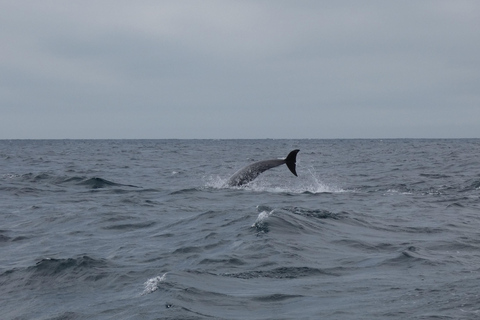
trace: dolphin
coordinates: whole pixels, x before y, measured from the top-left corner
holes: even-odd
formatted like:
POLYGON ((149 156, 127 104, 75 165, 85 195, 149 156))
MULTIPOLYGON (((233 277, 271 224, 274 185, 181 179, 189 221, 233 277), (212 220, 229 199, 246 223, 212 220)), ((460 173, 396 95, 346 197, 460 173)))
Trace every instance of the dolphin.
POLYGON ((283 164, 286 164, 290 171, 297 177, 296 168, 296 158, 297 154, 300 150, 296 149, 296 150, 291 151, 285 159, 276 159, 259 161, 249 165, 241 169, 228 179, 225 185, 232 186, 240 186, 248 183, 256 178, 260 174, 265 171, 283 164))

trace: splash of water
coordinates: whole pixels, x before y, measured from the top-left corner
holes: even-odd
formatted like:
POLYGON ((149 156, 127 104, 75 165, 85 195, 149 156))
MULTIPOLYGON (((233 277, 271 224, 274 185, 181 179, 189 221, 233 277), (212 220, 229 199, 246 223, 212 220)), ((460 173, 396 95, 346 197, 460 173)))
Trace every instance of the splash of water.
POLYGON ((203 178, 206 180, 205 185, 205 187, 217 189, 230 188, 226 186, 227 179, 224 179, 219 176, 210 176, 203 178))
POLYGON ((265 233, 269 231, 268 228, 266 221, 274 212, 274 210, 270 210, 272 211, 264 211, 260 212, 256 220, 252 226, 252 228, 256 228, 258 232, 263 232, 265 233))
POLYGON ((265 179, 259 178, 243 186, 230 186, 226 185, 227 180, 218 176, 214 176, 206 177, 206 181, 205 186, 209 188, 220 189, 242 189, 260 192, 283 193, 293 193, 297 194, 308 193, 312 194, 327 193, 334 193, 345 192, 345 190, 332 185, 327 184, 321 181, 316 172, 313 168, 308 168, 307 173, 300 176, 298 180, 294 180, 292 184, 278 184, 278 181, 274 182, 265 179))
POLYGON ((149 294, 159 289, 160 283, 166 280, 166 277, 167 273, 166 273, 161 276, 157 276, 147 280, 144 284, 144 290, 141 295, 143 296, 144 295, 149 294))

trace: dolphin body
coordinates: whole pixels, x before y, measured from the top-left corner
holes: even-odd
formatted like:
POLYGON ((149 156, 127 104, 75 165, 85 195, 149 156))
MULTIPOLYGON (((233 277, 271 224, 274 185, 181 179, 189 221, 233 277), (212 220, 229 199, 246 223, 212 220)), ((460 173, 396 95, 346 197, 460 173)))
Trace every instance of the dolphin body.
POLYGON ((226 185, 231 186, 240 186, 248 183, 256 178, 260 174, 265 171, 283 164, 286 164, 290 171, 297 177, 296 168, 296 158, 297 154, 300 150, 296 149, 296 150, 291 151, 285 159, 276 159, 259 161, 249 165, 236 172, 226 183, 226 185))

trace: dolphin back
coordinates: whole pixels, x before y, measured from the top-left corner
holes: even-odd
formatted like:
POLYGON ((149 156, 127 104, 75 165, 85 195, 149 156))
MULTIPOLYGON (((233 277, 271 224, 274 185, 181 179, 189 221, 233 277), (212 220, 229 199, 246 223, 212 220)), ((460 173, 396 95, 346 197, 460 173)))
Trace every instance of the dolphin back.
POLYGON ((285 163, 285 160, 276 159, 272 160, 259 161, 249 165, 243 168, 237 172, 228 180, 227 185, 234 186, 238 186, 243 185, 253 180, 260 174, 265 171, 270 169, 281 165, 285 163))
POLYGON ((292 151, 291 151, 285 159, 285 162, 290 171, 296 176, 298 176, 296 172, 296 161, 297 153, 301 150, 297 149, 292 151))

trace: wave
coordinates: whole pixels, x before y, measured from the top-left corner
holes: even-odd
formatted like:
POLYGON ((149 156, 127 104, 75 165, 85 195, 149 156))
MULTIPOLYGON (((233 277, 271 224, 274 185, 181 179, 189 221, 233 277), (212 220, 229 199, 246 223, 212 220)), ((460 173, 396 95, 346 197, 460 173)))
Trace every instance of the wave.
POLYGON ((301 230, 305 232, 309 230, 314 231, 319 228, 319 225, 317 219, 330 219, 337 220, 342 218, 347 214, 346 212, 336 213, 321 209, 313 209, 298 207, 285 207, 277 209, 273 209, 266 206, 259 206, 256 208, 260 211, 255 221, 252 226, 258 233, 266 233, 270 231, 270 227, 273 227, 281 229, 288 233, 295 232, 295 230, 301 230))
POLYGON ((335 219, 335 220, 339 219, 346 214, 345 212, 337 213, 332 212, 324 209, 313 209, 298 207, 285 207, 287 208, 283 208, 283 209, 293 213, 299 215, 307 217, 311 217, 319 219, 335 219))
POLYGON ((110 187, 124 187, 139 188, 138 186, 126 184, 117 183, 109 180, 97 177, 88 178, 82 177, 73 177, 67 179, 61 183, 75 182, 76 185, 85 186, 92 189, 96 189, 110 187))
POLYGON ((470 180, 468 183, 470 184, 466 187, 464 187, 462 191, 464 192, 469 191, 475 191, 480 189, 480 180, 470 180))
POLYGON ((270 211, 263 211, 259 213, 256 220, 252 226, 254 228, 258 231, 256 232, 261 232, 265 233, 269 232, 269 227, 267 223, 267 219, 273 214, 274 210, 270 211))
POLYGON ((21 235, 17 236, 10 236, 6 234, 11 232, 11 230, 6 230, 0 229, 0 243, 14 242, 24 240, 29 239, 29 237, 21 235))
POLYGON ((30 173, 24 174, 11 174, 3 175, 3 179, 13 180, 17 179, 24 182, 28 182, 37 184, 40 183, 50 185, 60 186, 67 185, 74 185, 85 186, 89 188, 94 189, 110 187, 123 187, 140 188, 137 186, 128 184, 124 184, 115 182, 99 177, 71 176, 61 176, 45 172, 37 174, 30 173))
POLYGON ((147 222, 134 223, 118 224, 102 227, 102 229, 107 230, 117 230, 125 232, 140 229, 150 228, 156 224, 156 222, 152 221, 145 221, 147 222))
POLYGON ((396 257, 388 259, 381 263, 381 265, 396 265, 394 266, 402 265, 421 264, 432 266, 442 264, 434 254, 428 253, 425 249, 421 249, 417 247, 413 246, 409 246, 409 247, 399 253, 396 257))
POLYGON ((227 273, 221 274, 224 276, 243 279, 267 278, 282 279, 294 279, 308 277, 315 277, 327 275, 328 276, 335 276, 337 275, 329 271, 323 270, 318 268, 304 267, 279 267, 269 270, 254 270, 245 272, 235 273, 227 273))
POLYGON ((111 186, 119 186, 120 184, 115 183, 111 181, 105 179, 94 177, 93 178, 89 178, 76 183, 77 185, 81 185, 86 186, 93 189, 103 188, 111 186))
POLYGON ((27 269, 32 275, 32 277, 51 277, 66 276, 84 280, 96 281, 105 276, 106 276, 105 270, 110 267, 109 266, 108 262, 102 259, 94 259, 86 255, 75 258, 60 259, 50 258, 46 258, 37 262, 36 265, 27 269))
POLYGON ((54 288, 59 287, 66 287, 78 283, 85 283, 88 287, 93 283, 110 276, 111 265, 108 261, 101 259, 94 259, 86 255, 77 257, 64 259, 48 258, 41 259, 33 266, 22 268, 17 268, 6 271, 0 275, 0 283, 9 284, 16 287, 27 286, 33 289, 47 285, 54 288))
POLYGON ((183 189, 182 189, 170 192, 170 195, 176 195, 189 194, 194 193, 201 190, 200 188, 185 188, 183 189))
POLYGON ((305 297, 302 295, 282 294, 277 293, 275 294, 271 294, 254 297, 253 300, 270 303, 273 302, 282 302, 289 299, 293 299, 297 298, 297 299, 305 297))
POLYGON ((449 175, 441 174, 436 174, 420 173, 419 176, 424 177, 430 178, 433 179, 439 179, 450 178, 450 176, 449 175))

